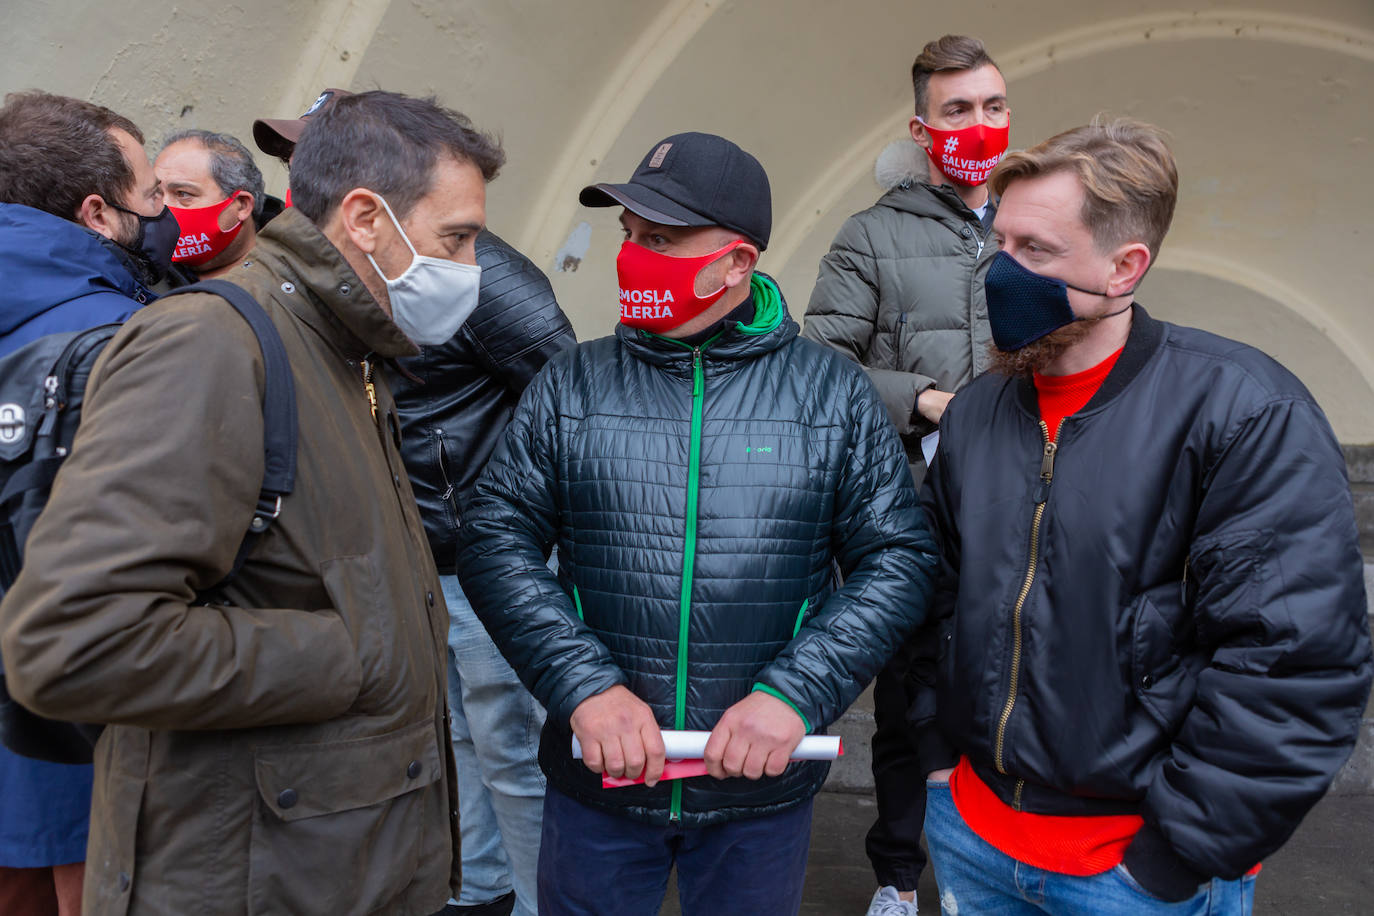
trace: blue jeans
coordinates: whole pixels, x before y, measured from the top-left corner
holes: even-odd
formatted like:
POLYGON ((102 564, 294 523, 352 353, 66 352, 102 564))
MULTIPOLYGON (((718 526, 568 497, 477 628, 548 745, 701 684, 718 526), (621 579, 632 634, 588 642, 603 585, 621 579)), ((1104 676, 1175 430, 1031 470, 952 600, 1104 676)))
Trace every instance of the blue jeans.
POLYGON ((517 900, 513 916, 535 915, 536 881, 545 779, 537 761, 539 737, 546 713, 520 682, 476 616, 454 576, 440 576, 450 615, 449 650, 449 698, 452 742, 458 777, 463 879, 459 904, 468 905, 490 902, 514 890, 517 900))
POLYGON ((963 820, 953 802, 948 784, 928 782, 925 834, 945 916, 1030 916, 1083 914, 1087 916, 1130 916, 1160 914, 1183 916, 1249 916, 1253 912, 1254 876, 1226 882, 1217 878, 1202 886, 1193 898, 1179 903, 1166 903, 1145 891, 1122 866, 1091 877, 1071 876, 1030 867, 1004 854, 977 836, 963 820))
POLYGON ((709 827, 654 826, 583 805, 550 787, 545 798, 543 835, 539 866, 539 909, 544 916, 643 916, 659 912, 670 873, 675 864, 682 916, 793 916, 800 909, 810 835, 813 800, 779 814, 733 821, 709 827))

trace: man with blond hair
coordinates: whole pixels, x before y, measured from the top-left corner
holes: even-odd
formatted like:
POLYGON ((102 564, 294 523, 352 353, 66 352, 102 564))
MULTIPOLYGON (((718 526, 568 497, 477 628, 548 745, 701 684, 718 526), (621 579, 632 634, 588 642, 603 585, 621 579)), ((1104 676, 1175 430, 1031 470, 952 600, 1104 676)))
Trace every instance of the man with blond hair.
MULTIPOLYGON (((1010 119, 1006 86, 1002 74, 979 38, 947 34, 926 44, 911 68, 915 109, 907 124, 909 165, 892 171, 889 189, 873 206, 848 218, 823 259, 807 310, 804 335, 864 365, 902 439, 913 478, 918 487, 926 470, 921 441, 935 430, 952 395, 987 368, 989 335, 982 281, 997 247, 988 238, 996 207, 985 182, 1007 147, 1010 119)), ((916 912, 915 891, 926 860, 920 842, 925 800, 922 768, 905 722, 908 668, 924 673, 930 666, 903 650, 882 670, 875 681, 872 761, 878 816, 864 843, 879 885, 867 916, 910 916, 916 912)))
POLYGON ((994 229, 1001 246, 985 281, 997 370, 974 381, 950 406, 923 498, 943 550, 930 639, 937 648, 937 687, 918 689, 911 714, 927 759, 946 767, 930 773, 926 836, 947 912, 1056 913, 1250 912, 1258 863, 1279 848, 1326 789, 1351 750, 1370 683, 1370 651, 1360 553, 1342 454, 1324 415, 1299 381, 1269 357, 1241 343, 1152 319, 1133 298, 1172 221, 1178 181, 1173 158, 1157 127, 1115 120, 1077 128, 1004 160, 989 182, 1001 201, 994 229))

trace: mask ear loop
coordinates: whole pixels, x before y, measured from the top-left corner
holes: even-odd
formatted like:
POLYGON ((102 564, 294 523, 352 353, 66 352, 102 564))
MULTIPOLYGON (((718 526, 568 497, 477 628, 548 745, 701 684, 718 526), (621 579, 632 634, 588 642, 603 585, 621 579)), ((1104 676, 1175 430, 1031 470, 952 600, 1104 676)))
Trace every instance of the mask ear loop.
MULTIPOLYGON (((377 199, 381 202, 402 239, 413 255, 411 266, 419 262, 420 256, 408 238, 388 203, 382 195, 376 194, 377 199)), ((384 281, 389 283, 397 281, 388 279, 378 266, 370 253, 364 253, 374 269, 384 281)), ((398 280, 405 275, 405 271, 395 279, 398 280)), ((407 271, 411 268, 407 267, 407 271)))
MULTIPOLYGON (((1024 274, 1045 281, 1050 281, 1060 286, 1087 294, 1101 297, 1105 299, 1117 299, 1131 295, 1139 288, 1139 284, 1131 289, 1121 294, 1114 296, 1109 295, 1105 292, 1094 291, 1077 286, 1057 277, 1050 277, 1036 273, 1023 265, 1012 256, 1003 251, 998 253, 998 256, 1005 256, 1024 274)), ((1106 319, 1125 312, 1131 308, 1134 303, 1130 303, 1122 308, 1108 314, 1096 316, 1075 316, 1074 321, 1099 320, 1106 319)))
MULTIPOLYGON (((1117 299, 1131 295, 1138 289, 1138 285, 1124 293, 1112 297, 1103 292, 1098 292, 1081 288, 1065 281, 1059 280, 1066 287, 1086 294, 1099 296, 1105 299, 1117 299)), ((1075 316, 1075 321, 1094 321, 1103 320, 1124 313, 1132 308, 1133 303, 1129 303, 1123 307, 1107 314, 1090 316, 1075 316)))
MULTIPOLYGON (((245 192, 241 189, 232 192, 221 204, 220 214, 217 214, 216 221, 217 226, 219 223, 218 217, 225 211, 245 192)), ((221 229, 220 231, 225 233, 232 232, 239 228, 253 216, 251 208, 248 215, 242 219, 237 221, 234 226, 229 229, 221 229)))
MULTIPOLYGON (((715 263, 734 250, 745 243, 745 239, 736 239, 724 246, 716 252, 711 253, 713 259, 700 267, 693 279, 693 286, 695 287, 696 276, 708 266, 715 263)), ((707 299, 722 293, 727 288, 723 282, 720 288, 704 296, 699 296, 696 298, 707 299)), ((695 291, 693 288, 693 295, 696 296, 695 291)))
MULTIPOLYGON (((1086 294, 1098 296, 1107 299, 1118 299, 1127 296, 1133 295, 1139 287, 1138 285, 1121 294, 1114 295, 1110 295, 1105 292, 1090 290, 1071 284, 1066 281, 1059 279, 1058 281, 1066 287, 1086 294)), ((1119 314, 1123 309, 1111 314, 1119 314)))

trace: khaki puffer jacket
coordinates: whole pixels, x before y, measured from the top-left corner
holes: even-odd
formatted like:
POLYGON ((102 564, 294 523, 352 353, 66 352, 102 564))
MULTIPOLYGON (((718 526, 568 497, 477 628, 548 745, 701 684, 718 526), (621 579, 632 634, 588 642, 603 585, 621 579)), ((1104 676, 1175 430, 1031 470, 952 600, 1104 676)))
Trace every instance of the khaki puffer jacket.
POLYGON ((806 314, 803 336, 833 348, 865 366, 902 438, 917 481, 925 473, 919 439, 935 428, 919 417, 913 422, 913 408, 918 395, 930 387, 954 393, 987 368, 990 337, 984 293, 984 276, 997 247, 984 225, 949 186, 925 184, 926 175, 908 172, 875 205, 848 218, 821 262, 806 314))
POLYGON ((415 352, 337 251, 307 219, 292 209, 273 220, 246 262, 228 276, 262 303, 282 336, 294 377, 299 425, 297 480, 276 521, 223 594, 206 605, 196 602, 228 572, 252 514, 263 475, 263 360, 251 329, 222 298, 197 294, 173 297, 140 310, 111 342, 94 369, 79 435, 27 547, 25 567, 0 609, 6 676, 17 699, 46 716, 111 724, 98 743, 84 904, 87 916, 218 914, 430 914, 441 908, 457 883, 457 800, 445 719, 447 613, 399 451, 400 432, 391 395, 374 370, 375 417, 363 378, 374 360, 415 352))

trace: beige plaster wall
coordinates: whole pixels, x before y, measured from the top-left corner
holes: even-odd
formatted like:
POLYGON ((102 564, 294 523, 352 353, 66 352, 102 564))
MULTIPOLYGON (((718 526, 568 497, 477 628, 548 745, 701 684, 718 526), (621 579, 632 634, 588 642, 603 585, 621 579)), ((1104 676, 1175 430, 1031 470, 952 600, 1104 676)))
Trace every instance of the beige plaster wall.
MULTIPOLYGON (((1374 208, 1374 138, 1374 5, 1367 0, 1255 0, 1168 5, 1127 0, 1045 0, 1032 4, 969 5, 906 0, 245 0, 231 4, 161 0, 0 0, 0 89, 35 86, 94 99, 133 117, 153 139, 189 125, 248 135, 253 117, 297 115, 325 85, 433 93, 504 136, 511 162, 490 192, 489 224, 545 267, 582 337, 608 333, 615 319, 613 258, 621 240, 613 211, 585 211, 576 206, 576 190, 592 180, 624 180, 647 147, 666 134, 690 128, 724 133, 761 158, 773 179, 775 236, 761 267, 778 275, 796 318, 804 311, 819 258, 844 217, 876 200, 873 157, 902 131, 910 107, 909 64, 922 42, 950 30, 981 35, 1008 75, 1013 107, 1013 146, 1026 146, 1106 110, 1152 119, 1173 132, 1182 178, 1179 211, 1161 263, 1142 291, 1142 300, 1162 316, 1234 335, 1276 355, 1310 385, 1344 441, 1374 441, 1374 315, 1364 302, 1374 283, 1367 214, 1374 208)), ((284 189, 284 171, 265 161, 270 188, 284 189)))

